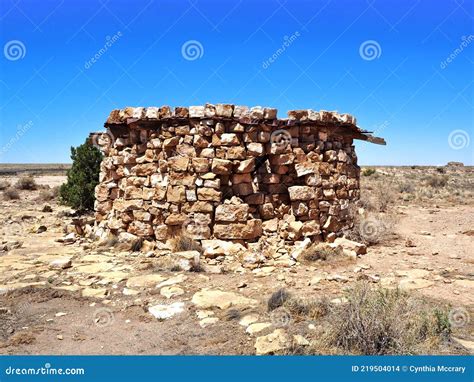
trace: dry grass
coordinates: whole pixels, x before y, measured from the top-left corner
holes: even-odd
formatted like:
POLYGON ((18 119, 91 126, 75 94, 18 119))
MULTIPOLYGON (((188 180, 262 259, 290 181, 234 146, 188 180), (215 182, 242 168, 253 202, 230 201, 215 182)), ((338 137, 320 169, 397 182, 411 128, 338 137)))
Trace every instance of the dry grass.
POLYGON ((175 252, 188 251, 197 251, 201 254, 203 253, 203 249, 201 245, 195 240, 181 233, 171 239, 171 244, 172 250, 175 252))
POLYGON ((308 249, 304 251, 300 258, 303 263, 309 263, 317 261, 335 261, 347 258, 346 257, 343 252, 342 248, 338 247, 333 247, 326 243, 313 243, 308 249))
POLYGON ((21 177, 20 177, 15 185, 16 188, 20 190, 36 190, 38 187, 34 178, 30 176, 23 176, 21 177))
POLYGON ((435 188, 439 188, 446 187, 448 183, 448 177, 446 176, 431 175, 426 178, 426 184, 431 187, 435 188))
POLYGON ((7 181, 0 181, 0 191, 3 191, 9 188, 10 188, 11 184, 7 181))
POLYGON ((353 227, 344 231, 344 236, 351 240, 369 245, 380 244, 388 241, 394 237, 395 218, 392 214, 382 213, 366 212, 362 215, 352 210, 352 214, 354 223, 353 227))
POLYGON ((405 203, 430 204, 437 204, 460 205, 474 203, 474 168, 465 166, 424 167, 418 166, 410 167, 378 167, 374 176, 361 176, 361 206, 368 210, 381 212, 390 211, 392 206, 405 203))
POLYGON ((12 187, 5 189, 3 192, 3 199, 6 200, 16 200, 20 199, 20 195, 18 191, 14 188, 10 188, 12 187))
MULTIPOLYGON (((370 283, 361 282, 347 290, 343 302, 333 303, 325 298, 311 298, 299 299, 286 292, 284 301, 276 309, 286 309, 291 318, 291 325, 286 329, 303 335, 311 340, 309 346, 301 346, 294 344, 285 352, 289 354, 357 354, 372 355, 395 354, 439 354, 440 349, 449 344, 451 330, 447 307, 436 305, 396 289, 372 288, 370 283), (318 328, 306 333, 302 330, 310 322, 318 328)), ((272 295, 271 300, 276 300, 272 295)))
POLYGON ((290 294, 284 289, 282 288, 273 293, 270 297, 267 302, 267 308, 269 312, 270 312, 280 307, 290 298, 290 294))
POLYGON ((54 200, 58 198, 59 194, 59 187, 53 187, 55 188, 47 189, 42 189, 40 190, 38 195, 36 198, 37 201, 41 201, 44 202, 54 200))
POLYGON ((330 318, 331 325, 326 338, 329 344, 334 346, 346 353, 371 355, 392 354, 414 354, 425 353, 434 345, 449 338, 451 331, 447 311, 443 309, 430 307, 424 302, 398 290, 378 289, 371 289, 369 284, 362 283, 357 285, 347 293, 348 303, 332 307, 330 318))

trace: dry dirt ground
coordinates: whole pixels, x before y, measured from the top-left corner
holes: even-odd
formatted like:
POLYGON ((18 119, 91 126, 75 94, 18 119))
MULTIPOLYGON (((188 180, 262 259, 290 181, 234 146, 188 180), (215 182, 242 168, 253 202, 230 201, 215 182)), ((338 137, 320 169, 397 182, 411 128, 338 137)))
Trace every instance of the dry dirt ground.
MULTIPOLYGON (((267 311, 267 299, 278 289, 283 288, 295 296, 328 298, 336 304, 344 299, 345 291, 361 279, 368 279, 375 286, 394 288, 398 286, 423 300, 449 307, 453 326, 453 345, 437 351, 443 353, 464 353, 473 351, 474 339, 474 201, 473 194, 474 168, 376 168, 375 173, 362 177, 365 208, 380 216, 390 217, 391 226, 383 237, 374 241, 368 248, 368 253, 353 260, 334 262, 321 260, 310 264, 298 264, 292 268, 264 267, 254 271, 238 267, 219 274, 214 266, 203 273, 163 270, 160 266, 161 259, 147 253, 124 251, 108 248, 96 249, 93 244, 85 242, 66 244, 56 241, 64 235, 65 214, 69 209, 53 201, 38 200, 40 191, 21 190, 19 200, 0 200, 0 354, 255 354, 256 339, 273 332, 282 325, 304 345, 317 337, 321 324, 317 320, 277 317, 267 311), (163 312, 175 308, 182 311, 169 318, 158 320, 148 310, 149 306, 164 305, 163 312), (63 269, 54 262, 59 259, 71 259, 72 266, 63 269), (204 298, 207 290, 230 292, 222 295, 204 298), (52 207, 52 212, 42 212, 46 203, 52 207), (263 324, 248 326, 250 322, 263 324)), ((64 176, 43 175, 35 178, 38 184, 57 186, 65 180, 64 176)), ((14 184, 17 177, 8 175, 0 178, 14 184)))

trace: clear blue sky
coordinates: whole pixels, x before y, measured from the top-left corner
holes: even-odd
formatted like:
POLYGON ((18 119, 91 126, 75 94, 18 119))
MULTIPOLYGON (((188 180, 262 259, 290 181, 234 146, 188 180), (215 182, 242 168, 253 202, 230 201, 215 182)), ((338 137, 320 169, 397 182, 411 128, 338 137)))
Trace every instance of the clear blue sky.
POLYGON ((69 162, 69 146, 81 144, 89 132, 101 130, 110 110, 127 106, 173 106, 224 102, 278 107, 280 117, 284 117, 288 109, 311 108, 346 112, 356 115, 360 126, 386 138, 388 146, 380 146, 357 142, 360 165, 442 164, 454 160, 474 165, 473 81, 474 41, 472 0, 305 0, 220 0, 129 0, 1 0, 0 64, 0 162, 69 162))

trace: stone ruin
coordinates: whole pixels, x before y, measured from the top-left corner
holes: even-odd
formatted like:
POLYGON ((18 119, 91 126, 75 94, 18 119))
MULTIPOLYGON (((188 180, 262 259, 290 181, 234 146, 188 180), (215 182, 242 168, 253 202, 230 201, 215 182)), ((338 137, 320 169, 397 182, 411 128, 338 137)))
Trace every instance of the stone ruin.
POLYGON ((355 118, 351 115, 325 111, 293 110, 288 112, 288 118, 277 119, 277 110, 272 108, 236 106, 228 104, 206 104, 205 106, 177 107, 131 107, 112 111, 105 124, 106 133, 91 133, 91 140, 100 146, 105 155, 101 165, 100 182, 96 189, 95 217, 100 234, 131 235, 161 242, 181 233, 204 243, 213 239, 236 242, 245 245, 267 238, 279 240, 287 245, 302 241, 331 241, 352 225, 350 207, 359 197, 359 169, 353 141, 357 139, 385 145, 384 141, 357 127, 355 118))

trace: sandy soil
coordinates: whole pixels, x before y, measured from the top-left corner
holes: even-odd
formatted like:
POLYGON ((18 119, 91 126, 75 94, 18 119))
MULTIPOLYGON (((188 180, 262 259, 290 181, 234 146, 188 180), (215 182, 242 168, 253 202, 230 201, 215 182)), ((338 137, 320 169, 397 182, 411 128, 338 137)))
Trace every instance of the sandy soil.
MULTIPOLYGON (((467 196, 462 203, 419 200, 395 200, 390 210, 395 222, 394 231, 384 242, 370 246, 367 254, 356 259, 333 263, 321 261, 313 264, 299 264, 292 268, 264 267, 255 272, 237 267, 225 273, 213 273, 216 267, 209 267, 207 273, 159 271, 160 259, 141 252, 121 252, 111 248, 98 250, 85 241, 67 244, 57 242, 64 234, 65 213, 70 210, 52 201, 37 201, 39 191, 21 191, 21 200, 1 200, 0 253, 0 354, 254 354, 256 337, 271 333, 277 325, 274 317, 267 312, 267 300, 274 291, 282 287, 297 296, 326 296, 331 299, 342 298, 346 289, 362 278, 386 287, 402 286, 424 299, 446 304, 464 313, 464 323, 452 333, 472 350, 474 330, 474 201, 467 196), (255 300, 255 304, 202 308, 193 303, 192 297, 204 288, 218 289, 255 300), (153 285, 130 287, 130 278, 149 274, 160 275, 163 281, 182 276, 173 286, 181 289, 182 294, 167 298, 153 285), (183 312, 164 320, 158 320, 148 312, 148 307, 160 304, 170 305, 175 302, 183 302, 183 312), (268 327, 255 334, 249 334, 239 320, 248 315, 257 315, 256 322, 270 323, 268 327), (50 262, 64 258, 70 258, 73 265, 65 269, 56 269, 50 262), (52 206, 52 212, 42 212, 45 204, 52 206), (205 320, 205 316, 219 320, 205 320)), ((292 334, 299 334, 310 340, 315 334, 316 322, 294 320, 286 329, 292 334)), ((54 186, 61 184, 64 176, 39 176, 36 183, 54 186)), ((16 178, 9 176, 8 180, 13 184, 16 178)))

